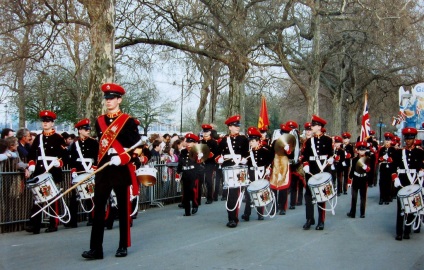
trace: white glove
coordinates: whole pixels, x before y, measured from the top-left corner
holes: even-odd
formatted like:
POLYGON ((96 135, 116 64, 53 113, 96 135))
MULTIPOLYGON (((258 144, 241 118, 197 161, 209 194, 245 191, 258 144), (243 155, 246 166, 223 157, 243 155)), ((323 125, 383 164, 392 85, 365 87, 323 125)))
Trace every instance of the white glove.
POLYGON ((271 171, 272 170, 268 167, 265 172, 265 176, 266 176, 270 175, 271 171))
POLYGON ((367 170, 368 167, 365 163, 362 167, 363 170, 367 170))
POLYGON ((221 164, 224 162, 224 159, 222 155, 218 160, 218 163, 221 164))
POLYGON ((331 165, 332 164, 334 163, 334 159, 335 158, 332 157, 328 158, 327 163, 331 165))
POLYGON ((57 160, 53 160, 52 162, 52 166, 55 167, 60 167, 60 163, 59 160, 55 159, 57 160))
POLYGON ((290 146, 289 145, 285 145, 284 148, 285 152, 288 152, 290 150, 290 146))
POLYGON ((424 171, 420 170, 418 173, 418 177, 423 177, 424 175, 424 171))
POLYGON ((396 187, 396 188, 401 186, 401 183, 399 178, 397 178, 399 177, 395 178, 394 183, 394 187, 396 187))
POLYGON ((28 167, 28 171, 31 173, 33 173, 35 170, 35 165, 31 165, 28 167))
POLYGON ((203 157, 203 153, 199 152, 201 153, 198 153, 197 158, 199 160, 203 157))
POLYGON ((335 167, 333 163, 331 166, 331 170, 335 170, 335 167))
POLYGON ((119 165, 121 164, 121 160, 119 156, 112 156, 111 160, 110 161, 110 165, 120 166, 119 165))
POLYGON ((388 158, 388 154, 385 154, 383 157, 384 160, 387 160, 388 158))
POLYGON ((305 173, 310 173, 310 169, 308 164, 307 166, 304 166, 303 169, 305 173))
POLYGON ((71 178, 75 178, 79 176, 78 175, 76 172, 73 172, 71 176, 73 177, 71 178))
POLYGON ((242 158, 240 162, 240 163, 244 165, 245 164, 247 163, 247 159, 246 158, 242 158))
POLYGON ((345 161, 343 161, 342 164, 345 168, 347 165, 345 161))

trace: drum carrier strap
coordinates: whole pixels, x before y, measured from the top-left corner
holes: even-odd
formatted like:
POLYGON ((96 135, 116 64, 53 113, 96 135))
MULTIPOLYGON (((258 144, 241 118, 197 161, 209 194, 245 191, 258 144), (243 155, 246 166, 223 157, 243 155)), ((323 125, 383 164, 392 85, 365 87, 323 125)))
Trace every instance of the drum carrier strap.
MULTIPOLYGON (((320 160, 321 159, 315 159, 316 162, 320 170, 320 172, 324 172, 323 171, 326 165, 327 158, 325 158, 324 163, 323 165, 320 160)), ((312 137, 311 140, 311 146, 314 156, 317 157, 318 155, 316 151, 315 142, 314 143, 315 137, 312 137)))
POLYGON ((84 158, 84 157, 81 152, 81 149, 79 144, 79 140, 78 139, 75 143, 77 152, 83 166, 85 171, 88 172, 92 166, 92 159, 88 159, 84 158), (88 164, 85 162, 88 161, 88 164))
POLYGON ((417 173, 410 173, 409 166, 407 162, 406 153, 406 149, 403 149, 402 152, 402 160, 405 168, 405 172, 411 185, 414 184, 417 173))

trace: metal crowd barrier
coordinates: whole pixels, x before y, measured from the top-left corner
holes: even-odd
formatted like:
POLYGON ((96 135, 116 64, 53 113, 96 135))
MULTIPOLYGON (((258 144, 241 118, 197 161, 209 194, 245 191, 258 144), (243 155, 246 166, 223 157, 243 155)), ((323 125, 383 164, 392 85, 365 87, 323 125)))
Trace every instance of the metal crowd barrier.
MULTIPOLYGON (((32 207, 33 199, 31 190, 26 188, 25 183, 24 173, 14 169, 14 164, 13 160, 8 160, 0 163, 0 233, 19 231, 24 229, 30 216, 30 211, 32 207)), ((167 165, 162 162, 156 162, 148 164, 157 168, 157 178, 156 185, 148 187, 140 186, 139 206, 139 210, 143 210, 152 207, 163 207, 164 204, 169 204, 181 201, 181 188, 180 183, 175 181, 176 165, 171 163, 167 165)), ((72 186, 71 174, 69 168, 65 167, 63 170, 63 180, 58 186, 63 191, 72 186)), ((82 211, 81 206, 79 206, 79 214, 78 221, 82 221, 87 220, 87 214, 82 211)), ((70 192, 63 197, 69 207, 70 192)))

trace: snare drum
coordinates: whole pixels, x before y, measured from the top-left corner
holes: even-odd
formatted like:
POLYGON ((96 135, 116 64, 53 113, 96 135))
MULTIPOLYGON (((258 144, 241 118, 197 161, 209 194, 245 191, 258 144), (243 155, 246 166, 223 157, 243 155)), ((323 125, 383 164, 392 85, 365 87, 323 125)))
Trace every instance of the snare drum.
POLYGON ((224 188, 239 188, 237 187, 249 185, 248 168, 247 166, 240 165, 238 166, 232 166, 224 167, 222 168, 224 183, 224 188))
POLYGON ((144 186, 152 186, 156 184, 156 179, 157 171, 155 168, 146 166, 148 167, 140 167, 140 168, 136 170, 136 175, 138 182, 142 184, 144 186))
POLYGON ((251 183, 247 188, 247 190, 250 196, 251 200, 254 204, 256 207, 260 207, 265 206, 272 202, 273 201, 273 197, 271 193, 269 182, 269 181, 263 179, 259 179, 251 183))
MULTIPOLYGON (((95 179, 95 175, 93 174, 92 176, 87 179, 81 184, 76 187, 78 194, 80 200, 90 199, 93 198, 94 194, 95 179)), ((80 175, 79 175, 71 181, 73 185, 79 182, 86 177, 92 173, 85 173, 80 175)))
POLYGON ((42 203, 47 202, 55 197, 59 194, 59 190, 54 182, 52 175, 49 173, 44 173, 42 174, 37 176, 33 179, 29 180, 29 182, 36 182, 34 183, 28 184, 28 188, 30 188, 32 192, 34 197, 35 203, 42 203))
POLYGON ((401 207, 406 214, 419 212, 419 211, 423 209, 423 199, 421 190, 422 190, 420 186, 416 184, 412 185, 406 186, 399 190, 397 196, 400 202, 401 206, 401 207))
POLYGON ((308 184, 312 194, 312 199, 319 203, 321 202, 325 202, 330 200, 335 196, 335 192, 332 181, 332 177, 330 173, 324 172, 323 173, 319 173, 314 175, 309 179, 308 184))

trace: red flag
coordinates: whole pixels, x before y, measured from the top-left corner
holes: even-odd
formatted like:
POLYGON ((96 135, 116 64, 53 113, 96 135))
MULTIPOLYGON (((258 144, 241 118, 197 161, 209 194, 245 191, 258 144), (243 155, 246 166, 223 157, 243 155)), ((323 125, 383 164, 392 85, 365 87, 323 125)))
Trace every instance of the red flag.
POLYGON ((369 137, 369 133, 371 129, 370 122, 369 114, 368 109, 368 97, 367 92, 365 92, 365 96, 364 107, 361 125, 361 130, 360 141, 362 141, 369 137))
POLYGON ((258 123, 258 127, 259 129, 264 128, 268 129, 269 125, 269 122, 267 108, 266 101, 264 96, 262 96, 261 106, 258 123))

